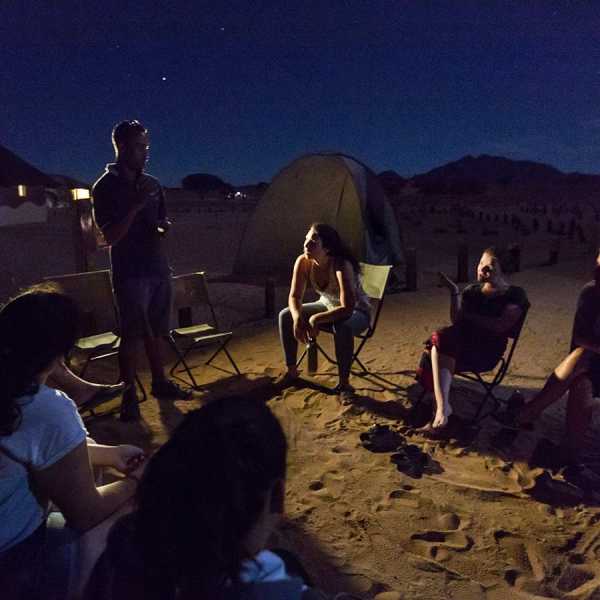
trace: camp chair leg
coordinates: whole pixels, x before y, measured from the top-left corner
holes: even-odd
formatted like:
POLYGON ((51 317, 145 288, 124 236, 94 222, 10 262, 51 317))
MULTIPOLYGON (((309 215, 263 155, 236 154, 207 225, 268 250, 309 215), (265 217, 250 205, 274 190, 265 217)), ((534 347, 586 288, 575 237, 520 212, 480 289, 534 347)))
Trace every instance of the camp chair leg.
POLYGON ((370 372, 366 366, 360 360, 357 355, 355 355, 353 361, 354 362, 358 363, 361 368, 362 368, 363 372, 363 374, 369 374, 370 372))
POLYGON ((488 417, 492 415, 496 412, 500 405, 499 401, 492 392, 492 389, 486 389, 486 393, 483 400, 479 405, 478 409, 475 415, 472 420, 473 423, 477 423, 488 417), (487 404, 489 399, 492 400, 494 405, 492 409, 486 413, 482 415, 481 414, 485 405, 487 404))
POLYGON ((297 361, 296 363, 296 367, 299 367, 307 354, 308 350, 308 349, 306 346, 300 357, 297 361))
POLYGON ((329 356, 321 346, 317 343, 316 344, 317 350, 324 356, 327 361, 331 364, 338 365, 337 360, 334 359, 329 356))
POLYGON ((141 403, 146 401, 147 399, 147 394, 145 389, 138 375, 136 373, 135 380, 135 381, 141 393, 142 397, 142 399, 138 401, 138 404, 142 404, 141 403))
POLYGON ((181 364, 184 368, 182 370, 186 372, 192 384, 193 389, 198 389, 199 387, 185 359, 186 356, 192 346, 191 346, 186 350, 182 353, 179 349, 175 341, 172 336, 168 336, 168 340, 171 346, 178 358, 177 360, 169 372, 171 376, 177 377, 176 372, 177 367, 181 364))
POLYGON ((234 368, 238 375, 241 375, 241 372, 237 366, 237 365, 231 356, 231 355, 228 350, 224 347, 223 348, 223 349, 226 355, 234 368))
POLYGON ((213 359, 222 351, 224 352, 238 375, 241 375, 241 373, 235 362, 226 347, 229 342, 231 338, 225 341, 213 354, 206 362, 205 365, 210 365, 213 359))

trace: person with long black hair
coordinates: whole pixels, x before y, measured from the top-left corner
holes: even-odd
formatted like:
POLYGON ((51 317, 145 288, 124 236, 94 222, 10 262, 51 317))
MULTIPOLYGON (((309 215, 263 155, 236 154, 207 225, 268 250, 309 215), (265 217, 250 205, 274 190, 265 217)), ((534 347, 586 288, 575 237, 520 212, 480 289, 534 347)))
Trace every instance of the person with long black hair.
MULTIPOLYGON (((244 397, 231 396, 214 400, 200 409, 188 413, 168 442, 157 451, 149 461, 136 495, 136 510, 120 519, 110 533, 106 550, 98 562, 89 583, 85 600, 240 600, 316 600, 325 598, 320 592, 311 588, 298 560, 290 553, 267 550, 267 543, 284 509, 287 443, 280 423, 263 401, 244 397)), ((348 594, 337 598, 354 598, 348 594)))
POLYGON ((42 598, 46 600, 70 598, 77 577, 78 539, 81 534, 95 527, 126 504, 135 491, 142 467, 136 467, 143 457, 142 450, 133 446, 98 446, 89 439, 73 401, 63 393, 46 385, 47 379, 72 348, 78 334, 78 313, 75 303, 68 297, 51 289, 37 288, 21 294, 0 308, 0 466, 0 594, 4 600, 42 598), (107 485, 97 486, 92 466, 112 466, 124 473, 132 472, 125 478, 107 485), (49 514, 50 501, 62 512, 49 514))
POLYGON ((370 325, 370 302, 361 285, 359 263, 342 239, 336 229, 329 225, 315 222, 307 233, 304 243, 304 253, 298 256, 294 265, 287 307, 279 313, 279 331, 286 363, 286 373, 283 379, 284 383, 293 383, 299 375, 296 363, 298 342, 305 344, 318 336, 320 327, 327 324, 331 325, 334 334, 336 357, 338 362, 339 384, 336 389, 341 397, 352 395, 353 389, 349 382, 350 371, 354 345, 354 335, 363 331, 370 325), (308 284, 316 291, 320 298, 317 302, 303 303, 303 298, 308 284))

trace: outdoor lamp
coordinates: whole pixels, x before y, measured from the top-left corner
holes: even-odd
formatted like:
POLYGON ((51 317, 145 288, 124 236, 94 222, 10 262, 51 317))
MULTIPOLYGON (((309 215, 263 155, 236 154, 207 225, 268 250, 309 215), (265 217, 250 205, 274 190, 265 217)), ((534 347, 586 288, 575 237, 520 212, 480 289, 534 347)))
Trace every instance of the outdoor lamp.
POLYGON ((91 196, 90 197, 90 193, 89 189, 85 188, 72 188, 71 191, 72 197, 74 201, 85 200, 89 200, 91 196))

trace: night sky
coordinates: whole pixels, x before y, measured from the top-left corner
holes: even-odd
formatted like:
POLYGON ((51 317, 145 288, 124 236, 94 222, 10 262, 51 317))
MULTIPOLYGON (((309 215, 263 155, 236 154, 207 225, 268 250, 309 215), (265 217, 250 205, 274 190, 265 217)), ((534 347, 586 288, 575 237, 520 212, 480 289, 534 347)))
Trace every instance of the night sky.
POLYGON ((353 1, 174 1, 6 0, 0 6, 0 143, 47 173, 63 173, 92 182, 112 156, 109 136, 112 124, 125 118, 139 118, 151 130, 152 146, 148 170, 168 185, 177 185, 183 176, 196 171, 216 174, 236 185, 269 179, 288 162, 306 152, 335 149, 357 157, 377 171, 392 169, 407 177, 469 154, 486 153, 549 163, 565 171, 600 173, 600 2, 555 0, 353 1))

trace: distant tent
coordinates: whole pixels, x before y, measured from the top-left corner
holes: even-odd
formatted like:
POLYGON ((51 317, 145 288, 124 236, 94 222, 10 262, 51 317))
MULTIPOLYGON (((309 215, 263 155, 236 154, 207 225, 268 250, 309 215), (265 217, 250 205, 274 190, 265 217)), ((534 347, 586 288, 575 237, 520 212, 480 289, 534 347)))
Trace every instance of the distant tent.
POLYGON ((290 272, 295 259, 302 251, 304 236, 312 222, 325 222, 335 227, 351 248, 359 260, 375 264, 397 264, 403 260, 401 236, 394 213, 375 174, 359 161, 341 154, 312 154, 297 159, 277 174, 260 201, 247 226, 234 267, 234 275, 280 274, 290 272))

